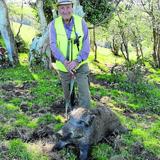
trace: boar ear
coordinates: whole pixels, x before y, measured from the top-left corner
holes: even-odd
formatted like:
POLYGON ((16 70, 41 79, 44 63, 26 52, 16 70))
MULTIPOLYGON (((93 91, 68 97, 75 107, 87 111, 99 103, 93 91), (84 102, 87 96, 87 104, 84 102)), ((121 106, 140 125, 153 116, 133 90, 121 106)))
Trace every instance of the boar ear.
POLYGON ((85 124, 87 127, 91 125, 93 121, 96 116, 91 114, 92 115, 88 115, 85 120, 85 124))

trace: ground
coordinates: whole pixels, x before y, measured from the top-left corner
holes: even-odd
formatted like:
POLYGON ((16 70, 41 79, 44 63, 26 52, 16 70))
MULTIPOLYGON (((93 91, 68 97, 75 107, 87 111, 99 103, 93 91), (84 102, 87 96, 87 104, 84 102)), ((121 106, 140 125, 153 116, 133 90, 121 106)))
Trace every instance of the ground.
MULTIPOLYGON (((41 160, 46 160, 51 159, 60 160, 64 159, 71 160, 77 159, 78 154, 77 149, 71 146, 58 152, 56 151, 52 152, 51 150, 54 144, 57 140, 56 133, 63 125, 65 121, 63 93, 59 82, 58 75, 53 71, 47 71, 40 67, 36 67, 32 72, 28 67, 27 58, 27 54, 20 54, 20 65, 14 68, 2 69, 0 71, 0 141, 0 159, 41 160)), ((123 125, 129 129, 128 133, 121 135, 113 134, 103 140, 103 141, 92 147, 89 158, 91 160, 107 160, 119 160, 123 159, 128 160, 156 160, 160 159, 160 119, 157 107, 155 107, 156 111, 155 113, 152 106, 158 104, 160 98, 155 94, 154 100, 150 100, 150 106, 148 103, 149 95, 153 88, 150 88, 150 91, 146 90, 145 94, 138 95, 139 91, 134 88, 137 94, 131 92, 133 88, 129 88, 129 92, 125 87, 123 82, 123 89, 119 81, 109 73, 112 65, 105 62, 103 63, 94 62, 90 64, 91 71, 90 78, 90 86, 92 98, 92 108, 96 107, 98 103, 100 103, 105 106, 109 106, 119 117, 123 125)), ((159 89, 158 87, 153 89, 158 95, 159 89)))

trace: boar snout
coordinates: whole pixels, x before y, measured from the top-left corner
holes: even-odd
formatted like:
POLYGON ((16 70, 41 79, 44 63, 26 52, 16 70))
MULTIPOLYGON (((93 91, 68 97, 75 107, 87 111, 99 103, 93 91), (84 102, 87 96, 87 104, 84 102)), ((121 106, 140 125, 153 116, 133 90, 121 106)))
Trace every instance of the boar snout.
POLYGON ((67 135, 65 132, 65 135, 63 129, 62 129, 58 131, 56 135, 58 139, 60 139, 55 145, 52 150, 52 151, 56 150, 60 150, 68 144, 70 144, 69 138, 70 140, 71 133, 67 133, 67 135))
POLYGON ((73 136, 73 132, 70 128, 66 127, 63 127, 63 128, 56 133, 56 134, 59 140, 60 139, 64 140, 68 140, 73 136))

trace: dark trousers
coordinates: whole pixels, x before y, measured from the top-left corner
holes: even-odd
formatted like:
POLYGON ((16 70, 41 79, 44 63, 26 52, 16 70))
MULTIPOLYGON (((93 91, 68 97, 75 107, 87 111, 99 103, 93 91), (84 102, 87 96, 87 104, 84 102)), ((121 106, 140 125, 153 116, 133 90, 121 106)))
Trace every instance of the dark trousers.
MULTIPOLYGON (((79 67, 76 71, 75 78, 76 83, 77 82, 78 90, 78 94, 79 100, 78 98, 79 106, 81 107, 90 108, 90 96, 89 83, 88 79, 89 69, 88 64, 83 64, 83 65, 79 67)), ((69 72, 65 72, 59 71, 62 84, 65 100, 66 102, 70 97, 70 88, 71 76, 69 72)))

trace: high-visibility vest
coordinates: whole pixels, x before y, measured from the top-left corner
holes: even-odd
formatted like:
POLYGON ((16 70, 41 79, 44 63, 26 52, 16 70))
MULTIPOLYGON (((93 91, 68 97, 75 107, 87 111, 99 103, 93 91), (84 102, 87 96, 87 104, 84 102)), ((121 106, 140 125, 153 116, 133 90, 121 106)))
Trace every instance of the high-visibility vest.
MULTIPOLYGON (((78 16, 74 15, 73 14, 74 22, 74 27, 73 25, 71 35, 69 40, 67 37, 67 35, 64 26, 62 18, 62 16, 59 17, 55 19, 54 28, 55 26, 56 36, 56 43, 57 47, 67 60, 67 56, 68 58, 68 60, 76 60, 78 55, 82 48, 83 40, 84 35, 82 25, 82 18, 78 16), (76 33, 79 38, 79 52, 78 49, 77 44, 74 43, 76 38, 76 33)), ((59 61, 56 61, 56 66, 58 70, 65 72, 67 72, 67 71, 63 63, 59 61)), ((87 60, 83 61, 82 61, 77 68, 88 61, 85 61, 87 60)))

